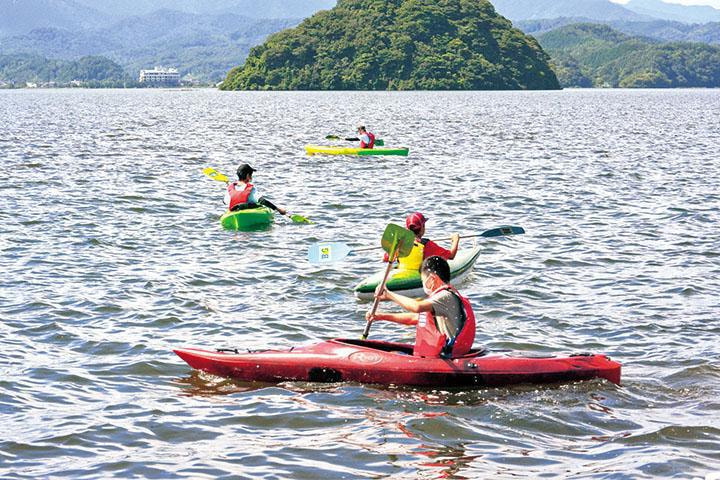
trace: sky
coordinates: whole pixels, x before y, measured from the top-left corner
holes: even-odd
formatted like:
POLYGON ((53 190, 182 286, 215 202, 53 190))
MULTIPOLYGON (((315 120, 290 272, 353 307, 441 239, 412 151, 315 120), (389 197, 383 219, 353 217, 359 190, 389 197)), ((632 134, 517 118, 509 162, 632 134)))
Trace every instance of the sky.
MULTIPOLYGON (((686 5, 708 5, 720 9, 720 0, 663 0, 667 3, 676 3, 686 5)), ((616 3, 622 3, 620 4, 628 3, 629 0, 610 0, 616 3)))

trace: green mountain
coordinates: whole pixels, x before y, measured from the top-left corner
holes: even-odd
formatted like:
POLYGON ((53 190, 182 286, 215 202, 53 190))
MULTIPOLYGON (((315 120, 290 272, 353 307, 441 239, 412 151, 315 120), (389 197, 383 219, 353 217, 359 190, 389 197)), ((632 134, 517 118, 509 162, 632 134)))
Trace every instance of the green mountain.
POLYGON ((514 22, 525 20, 552 19, 560 17, 579 17, 594 21, 635 21, 650 20, 651 18, 635 12, 609 0, 491 0, 498 13, 514 22))
POLYGON ((74 60, 55 60, 35 55, 16 54, 14 55, 0 55, 0 81, 8 83, 21 84, 28 82, 42 83, 46 82, 67 83, 75 80, 100 86, 109 86, 120 85, 124 82, 130 80, 119 65, 106 58, 89 56, 74 60))
POLYGON ((541 45, 552 57, 556 72, 563 86, 570 87, 606 86, 629 88, 720 87, 720 47, 703 44, 682 42, 665 43, 643 37, 630 36, 604 25, 588 24, 573 24, 537 36, 541 45))
POLYGON ((711 44, 720 44, 720 22, 689 24, 681 22, 664 20, 657 20, 645 22, 625 21, 596 21, 583 17, 560 17, 552 19, 528 20, 513 22, 515 26, 524 32, 531 35, 537 35, 568 25, 582 23, 599 23, 607 25, 614 29, 630 35, 649 37, 658 40, 673 42, 681 41, 686 42, 697 42, 711 44))
POLYGON ((121 20, 106 28, 91 30, 70 30, 55 28, 36 29, 24 35, 0 38, 0 54, 27 54, 51 58, 70 60, 90 55, 107 57, 118 63, 133 77, 137 77, 140 69, 161 65, 178 68, 182 75, 189 74, 199 80, 216 82, 224 78, 228 70, 244 60, 251 48, 264 40, 269 34, 297 24, 300 20, 290 19, 265 20, 229 14, 223 15, 201 15, 168 10, 161 10, 146 15, 131 17, 121 20))
POLYGON ((148 14, 161 9, 169 9, 186 13, 190 13, 203 15, 232 14, 264 19, 287 18, 301 18, 311 15, 319 10, 331 8, 335 5, 335 0, 121 0, 74 0, 78 3, 118 17, 123 17, 148 14))
POLYGON ((695 5, 691 6, 674 3, 665 2, 660 0, 631 0, 625 7, 630 10, 642 15, 647 15, 661 19, 692 23, 720 22, 720 10, 709 6, 701 6, 695 5))
POLYGON ((108 16, 90 7, 71 0, 0 0, 0 36, 5 36, 22 34, 34 29, 52 27, 56 28, 73 29, 98 27, 106 25, 110 20, 108 16))
POLYGON ((296 27, 273 35, 263 44, 252 49, 244 65, 231 70, 221 88, 228 90, 253 89, 297 90, 314 89, 326 90, 479 89, 555 89, 559 87, 558 80, 548 64, 548 57, 534 39, 513 28, 510 22, 496 13, 492 5, 486 0, 340 0, 334 9, 317 13, 296 27))

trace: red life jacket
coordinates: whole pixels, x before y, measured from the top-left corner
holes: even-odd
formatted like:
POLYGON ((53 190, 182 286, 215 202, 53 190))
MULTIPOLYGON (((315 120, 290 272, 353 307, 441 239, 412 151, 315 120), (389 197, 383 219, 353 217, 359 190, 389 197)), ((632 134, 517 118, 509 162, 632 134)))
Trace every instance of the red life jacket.
POLYGON ((227 186, 230 197, 228 208, 231 212, 235 206, 244 204, 248 203, 248 199, 254 187, 251 183, 247 183, 244 189, 239 191, 234 187, 240 182, 235 182, 227 186))
POLYGON ((360 146, 362 149, 367 148, 371 149, 374 148, 375 141, 375 137, 374 133, 366 132, 369 138, 369 144, 367 144, 363 141, 361 141, 360 146))
POLYGON ((416 329, 416 338, 413 355, 424 357, 445 357, 454 358, 467 354, 471 349, 474 341, 476 329, 475 316, 469 301, 450 285, 446 284, 434 291, 429 297, 434 295, 443 290, 449 290, 462 302, 462 318, 458 333, 454 338, 449 339, 437 329, 437 324, 432 311, 421 313, 416 329))

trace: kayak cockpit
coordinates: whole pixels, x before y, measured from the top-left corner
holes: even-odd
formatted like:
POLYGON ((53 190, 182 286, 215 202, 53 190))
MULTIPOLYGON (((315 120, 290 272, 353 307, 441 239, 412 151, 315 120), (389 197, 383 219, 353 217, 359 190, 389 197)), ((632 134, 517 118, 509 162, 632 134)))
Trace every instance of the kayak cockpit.
MULTIPOLYGON (((413 356, 413 345, 394 342, 390 342, 373 340, 345 339, 334 339, 329 341, 331 343, 354 346, 382 352, 413 356)), ((484 356, 488 353, 487 349, 483 347, 479 348, 473 349, 465 355, 455 358, 476 358, 484 356)))

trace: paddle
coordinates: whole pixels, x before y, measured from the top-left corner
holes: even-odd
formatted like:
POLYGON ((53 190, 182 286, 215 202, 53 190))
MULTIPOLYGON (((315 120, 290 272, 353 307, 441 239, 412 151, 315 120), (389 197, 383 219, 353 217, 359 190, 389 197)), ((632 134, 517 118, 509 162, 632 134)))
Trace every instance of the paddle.
MULTIPOLYGON (((384 231, 381 242, 381 246, 388 254, 391 260, 388 264, 382 281, 379 288, 379 292, 383 291, 387 282, 390 272, 393 267, 393 263, 399 258, 408 256, 412 250, 415 237, 413 232, 395 224, 389 224, 384 231)), ((379 305, 379 300, 376 296, 370 311, 370 318, 375 314, 379 305)), ((372 321, 368 320, 362 335, 362 341, 367 339, 372 321)))
MULTIPOLYGON (((310 245, 308 249, 308 259, 310 263, 319 264, 335 263, 354 253, 374 250, 379 247, 368 247, 356 249, 342 242, 321 242, 310 245)), ((463 235, 459 238, 491 237, 506 236, 520 234, 524 234, 525 230, 521 227, 513 226, 503 226, 488 230, 480 234, 463 235)), ((451 236, 446 238, 438 239, 433 241, 442 241, 451 240, 451 236)))
MULTIPOLYGON (((359 141, 360 139, 355 137, 351 138, 343 138, 336 135, 327 135, 325 138, 328 140, 334 140, 355 141, 359 141)), ((384 146, 384 140, 380 139, 376 139, 375 142, 374 146, 384 146)))
MULTIPOLYGON (((225 175, 221 173, 210 167, 203 169, 204 174, 213 180, 222 182, 229 183, 229 178, 225 175)), ((314 223, 307 218, 303 216, 296 214, 291 214, 287 212, 283 215, 287 216, 295 223, 311 224, 314 223)), ((278 207, 273 204, 267 200, 262 199, 262 204, 280 213, 278 207)))
POLYGON ((210 178, 214 180, 223 182, 228 183, 229 181, 228 177, 225 175, 221 173, 210 167, 203 169, 203 173, 210 178))

